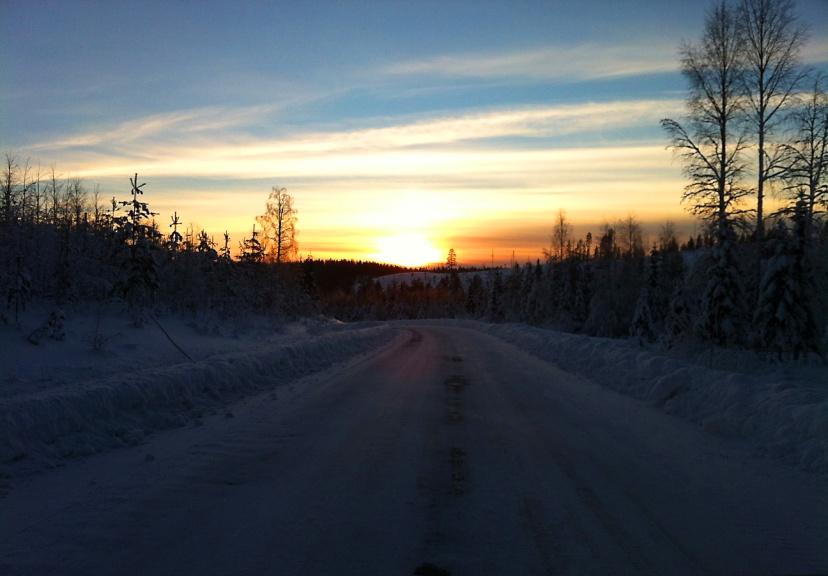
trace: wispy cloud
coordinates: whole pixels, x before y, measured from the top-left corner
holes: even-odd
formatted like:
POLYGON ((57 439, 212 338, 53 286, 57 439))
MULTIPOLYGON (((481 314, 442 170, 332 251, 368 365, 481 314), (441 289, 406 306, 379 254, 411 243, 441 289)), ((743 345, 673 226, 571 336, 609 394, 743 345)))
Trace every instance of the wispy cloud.
MULTIPOLYGON (((394 76, 430 76, 462 78, 498 79, 564 80, 577 81, 636 76, 679 71, 678 41, 672 45, 663 42, 623 45, 606 45, 591 43, 574 46, 543 46, 514 51, 443 55, 424 59, 399 62, 383 67, 380 72, 394 76)), ((821 38, 812 38, 804 45, 801 56, 805 64, 828 62, 828 40, 821 38)))
MULTIPOLYGON (((515 138, 549 139, 572 134, 592 134, 642 125, 655 125, 658 119, 679 109, 681 100, 637 100, 484 110, 457 115, 415 119, 378 127, 254 138, 245 127, 258 123, 273 110, 261 107, 227 110, 214 108, 183 111, 127 121, 118 125, 37 144, 31 148, 32 152, 58 154, 58 161, 71 165, 72 172, 87 177, 110 176, 136 164, 164 176, 220 176, 246 179, 282 175, 291 177, 354 173, 379 176, 402 168, 440 170, 442 165, 460 162, 465 153, 457 148, 458 143, 475 142, 483 144, 494 139, 515 138)), ((481 151, 474 154, 511 154, 510 148, 500 145, 498 151, 481 151)), ((530 157, 535 152, 515 150, 517 156, 530 157)))
POLYGON ((807 64, 814 64, 828 62, 828 39, 822 38, 810 38, 806 43, 800 54, 802 61, 807 64))
POLYGON ((28 147, 33 152, 62 150, 75 148, 110 147, 124 148, 148 139, 158 138, 183 137, 242 128, 261 121, 278 110, 276 106, 252 106, 242 108, 208 107, 158 114, 125 121, 99 129, 86 131, 65 137, 37 143, 28 147))
POLYGON ((519 51, 449 55, 398 63, 385 67, 382 72, 392 75, 431 75, 455 77, 488 78, 526 78, 538 80, 584 80, 641 75, 674 71, 679 68, 675 45, 603 45, 591 43, 574 47, 568 46, 544 46, 519 51))

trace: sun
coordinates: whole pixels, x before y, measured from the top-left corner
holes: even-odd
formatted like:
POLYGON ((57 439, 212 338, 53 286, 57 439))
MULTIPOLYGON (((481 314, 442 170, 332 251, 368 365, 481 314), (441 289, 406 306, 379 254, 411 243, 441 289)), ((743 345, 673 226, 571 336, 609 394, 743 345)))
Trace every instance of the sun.
POLYGON ((441 252, 427 237, 420 233, 414 232, 407 232, 381 238, 377 242, 378 252, 372 256, 377 261, 396 264, 409 267, 416 267, 441 261, 441 252))

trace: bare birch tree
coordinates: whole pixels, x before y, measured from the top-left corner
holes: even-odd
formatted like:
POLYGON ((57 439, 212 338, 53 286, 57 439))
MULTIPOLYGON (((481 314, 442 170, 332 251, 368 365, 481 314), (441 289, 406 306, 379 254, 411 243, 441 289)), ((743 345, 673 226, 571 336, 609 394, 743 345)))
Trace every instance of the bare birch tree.
POLYGON ((565 211, 561 209, 558 212, 551 237, 551 245, 549 249, 543 249, 544 256, 550 261, 556 259, 563 260, 566 254, 566 246, 570 236, 571 225, 567 219, 565 211))
POLYGON ((673 119, 665 119, 660 122, 672 141, 670 146, 684 161, 686 174, 690 182, 685 188, 683 200, 691 203, 691 211, 698 216, 720 223, 730 223, 738 203, 749 192, 740 185, 745 168, 743 156, 746 146, 746 140, 740 121, 744 108, 741 50, 739 49, 735 16, 724 2, 720 2, 707 16, 702 41, 698 44, 685 44, 681 50, 682 72, 689 82, 688 113, 686 126, 673 119))
POLYGON ((804 29, 796 20, 792 0, 741 0, 738 10, 738 24, 739 40, 743 51, 744 71, 742 77, 747 104, 746 113, 756 138, 757 152, 756 187, 756 217, 755 232, 758 239, 764 237, 764 200, 767 194, 766 185, 783 175, 785 167, 782 143, 774 144, 771 139, 776 129, 783 119, 783 111, 792 101, 796 90, 804 74, 799 64, 798 55, 805 38, 804 29))
POLYGON ((812 91, 806 102, 793 116, 796 132, 792 142, 785 147, 786 156, 790 159, 789 169, 785 175, 786 183, 786 192, 793 206, 800 202, 804 202, 807 229, 810 234, 815 215, 828 208, 828 96, 824 88, 824 77, 818 75, 814 80, 812 91))
POLYGON ((296 230, 297 212, 293 206, 293 199, 285 188, 273 187, 267 201, 265 213, 257 218, 263 229, 265 237, 271 246, 269 257, 277 264, 288 261, 295 257, 298 251, 298 245, 296 241, 296 230))

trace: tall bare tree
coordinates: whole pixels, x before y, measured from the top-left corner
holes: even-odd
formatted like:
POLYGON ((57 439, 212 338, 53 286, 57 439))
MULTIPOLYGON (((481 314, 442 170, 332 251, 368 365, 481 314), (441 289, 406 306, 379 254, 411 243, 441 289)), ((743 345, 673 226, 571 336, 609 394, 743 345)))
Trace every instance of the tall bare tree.
POLYGON ((21 168, 22 175, 19 196, 20 196, 17 217, 24 222, 26 221, 27 213, 31 200, 29 196, 30 188, 32 184, 30 180, 31 170, 30 160, 26 158, 21 168))
POLYGON ((293 199, 285 188, 273 187, 267 201, 265 213, 257 218, 264 230, 265 237, 271 245, 270 258, 278 264, 294 258, 298 251, 298 245, 296 241, 296 230, 297 212, 293 206, 293 199))
POLYGON ((701 42, 697 44, 686 43, 681 50, 682 72, 689 82, 688 117, 685 126, 673 119, 665 119, 660 122, 671 139, 671 148, 682 157, 690 183, 685 188, 682 201, 691 202, 691 212, 714 222, 730 225, 740 200, 749 192, 740 184, 745 168, 743 154, 747 142, 739 121, 744 109, 742 52, 739 46, 735 14, 724 2, 720 2, 708 13, 701 42))
POLYGON ((629 214, 626 218, 619 220, 616 225, 617 237, 623 253, 630 255, 638 253, 643 254, 644 247, 643 244, 643 232, 640 224, 634 215, 629 214))
POLYGON ((566 246, 570 236, 571 226, 566 216, 566 212, 561 208, 557 214, 551 237, 551 245, 549 249, 544 248, 543 252, 548 261, 553 259, 563 260, 566 254, 566 246))
POLYGON ((786 191, 793 206, 800 202, 804 203, 806 227, 810 234, 815 215, 823 210, 828 209, 828 95, 824 89, 824 76, 817 76, 814 80, 812 91, 808 99, 794 115, 796 134, 791 143, 785 147, 787 156, 790 160, 789 169, 785 176, 787 182, 786 191))
POLYGON ((104 209, 101 200, 100 184, 95 184, 93 188, 92 199, 92 203, 95 227, 100 229, 101 225, 102 216, 104 209))
POLYGON ((68 225, 79 226, 82 220, 83 214, 87 211, 88 194, 82 180, 77 177, 72 177, 67 179, 66 184, 67 219, 68 225))
POLYGON ((34 211, 32 220, 35 224, 39 224, 41 221, 41 216, 44 200, 44 191, 41 185, 41 167, 39 162, 35 175, 35 181, 33 185, 33 202, 34 204, 33 209, 34 211))
POLYGON ((746 115, 753 127, 757 145, 756 196, 756 235, 760 240, 764 234, 764 200, 767 193, 766 184, 781 176, 785 169, 783 146, 769 141, 782 119, 781 113, 792 100, 795 92, 804 74, 799 63, 798 55, 805 38, 804 28, 797 22, 792 0, 741 0, 738 10, 738 28, 740 44, 743 50, 744 70, 742 77, 747 102, 746 115))

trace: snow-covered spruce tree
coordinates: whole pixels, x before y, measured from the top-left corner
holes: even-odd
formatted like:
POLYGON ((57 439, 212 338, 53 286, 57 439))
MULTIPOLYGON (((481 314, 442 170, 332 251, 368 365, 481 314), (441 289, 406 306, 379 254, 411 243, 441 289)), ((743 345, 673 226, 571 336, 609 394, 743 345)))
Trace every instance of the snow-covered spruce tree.
POLYGON ((691 332, 692 324, 692 319, 685 292, 685 287, 681 284, 677 284, 674 289, 669 301, 667 313, 664 324, 663 340, 667 347, 671 347, 689 336, 691 332))
POLYGON ((314 261, 312 256, 308 255, 302 262, 301 267, 301 288, 302 292, 308 299, 314 308, 318 307, 319 296, 314 267, 314 261))
POLYGON ((263 262, 264 256, 264 249, 258 238, 259 234, 256 230, 256 226, 254 224, 250 238, 245 238, 239 247, 241 252, 239 258, 242 263, 259 263, 263 262))
POLYGON ((227 231, 224 232, 224 243, 221 249, 219 257, 214 266, 214 272, 213 276, 215 293, 214 298, 214 305, 220 314, 224 317, 240 313, 237 304, 239 297, 239 284, 237 280, 235 263, 232 259, 230 252, 230 237, 227 231))
POLYGON ((135 325, 142 325, 147 311, 152 304, 155 293, 159 286, 157 267, 154 256, 155 246, 159 233, 149 222, 154 213, 150 211, 147 203, 140 200, 145 184, 138 184, 138 176, 136 172, 134 178, 130 178, 132 199, 119 202, 119 206, 127 209, 127 214, 116 219, 122 245, 120 256, 122 267, 122 275, 116 289, 126 302, 135 325))
POLYGON ((202 229, 198 235, 198 242, 196 248, 196 252, 209 262, 213 262, 218 258, 218 254, 215 248, 215 242, 209 236, 206 231, 202 229))
POLYGON ((782 219, 778 221, 772 239, 772 256, 766 264, 761 280, 759 299, 754 317, 754 331, 755 343, 759 349, 774 355, 780 360, 788 358, 798 359, 812 353, 820 354, 821 329, 815 307, 814 284, 808 259, 808 205, 803 200, 797 206, 793 221, 794 233, 789 234, 782 219))
POLYGON ((593 279, 592 264, 588 259, 579 263, 579 273, 577 279, 577 284, 575 290, 575 297, 573 315, 574 320, 582 326, 590 314, 590 305, 593 293, 593 279))
POLYGON ((19 323, 19 314, 24 311, 27 304, 32 299, 32 285, 30 272, 24 264, 22 254, 18 253, 15 257, 15 262, 12 271, 10 281, 7 286, 6 301, 7 308, 11 314, 13 314, 15 324, 19 323))
POLYGON ((710 266, 707 272, 707 283, 702 299, 702 310, 697 328, 701 337, 720 345, 740 344, 743 340, 745 325, 745 311, 743 305, 743 290, 740 279, 741 275, 735 257, 735 235, 728 221, 720 221, 718 225, 716 243, 712 249, 710 266))
POLYGON ((504 294, 502 276, 500 268, 496 268, 492 273, 489 290, 488 299, 487 316, 490 321, 495 322, 502 322, 504 318, 503 301, 504 294))
POLYGON ((542 320, 542 303, 544 295, 544 271, 539 259, 537 259, 535 265, 529 265, 532 270, 527 270, 527 274, 523 289, 525 300, 522 309, 522 316, 524 321, 533 324, 539 324, 542 320))
POLYGON ((230 238, 229 234, 226 230, 223 235, 224 242, 220 251, 219 256, 222 261, 229 262, 232 260, 231 252, 230 247, 230 238))
POLYGON ((176 211, 172 217, 169 226, 172 230, 168 238, 166 245, 167 250, 173 254, 173 255, 178 252, 183 241, 183 237, 179 231, 178 233, 178 227, 181 223, 176 211))
POLYGON ((656 340, 658 335, 657 320, 651 308, 651 291, 649 287, 645 286, 636 304, 631 327, 631 335, 637 337, 640 342, 652 342, 656 340))
POLYGON ((631 327, 631 334, 641 341, 654 342, 663 331, 663 321, 666 310, 666 303, 665 296, 662 291, 661 266, 661 253, 654 247, 647 263, 647 274, 645 282, 635 306, 631 327))
POLYGON ((475 274, 472 278, 470 282, 466 297, 465 309, 467 314, 472 317, 479 317, 484 311, 486 299, 486 291, 481 278, 479 274, 475 274))

